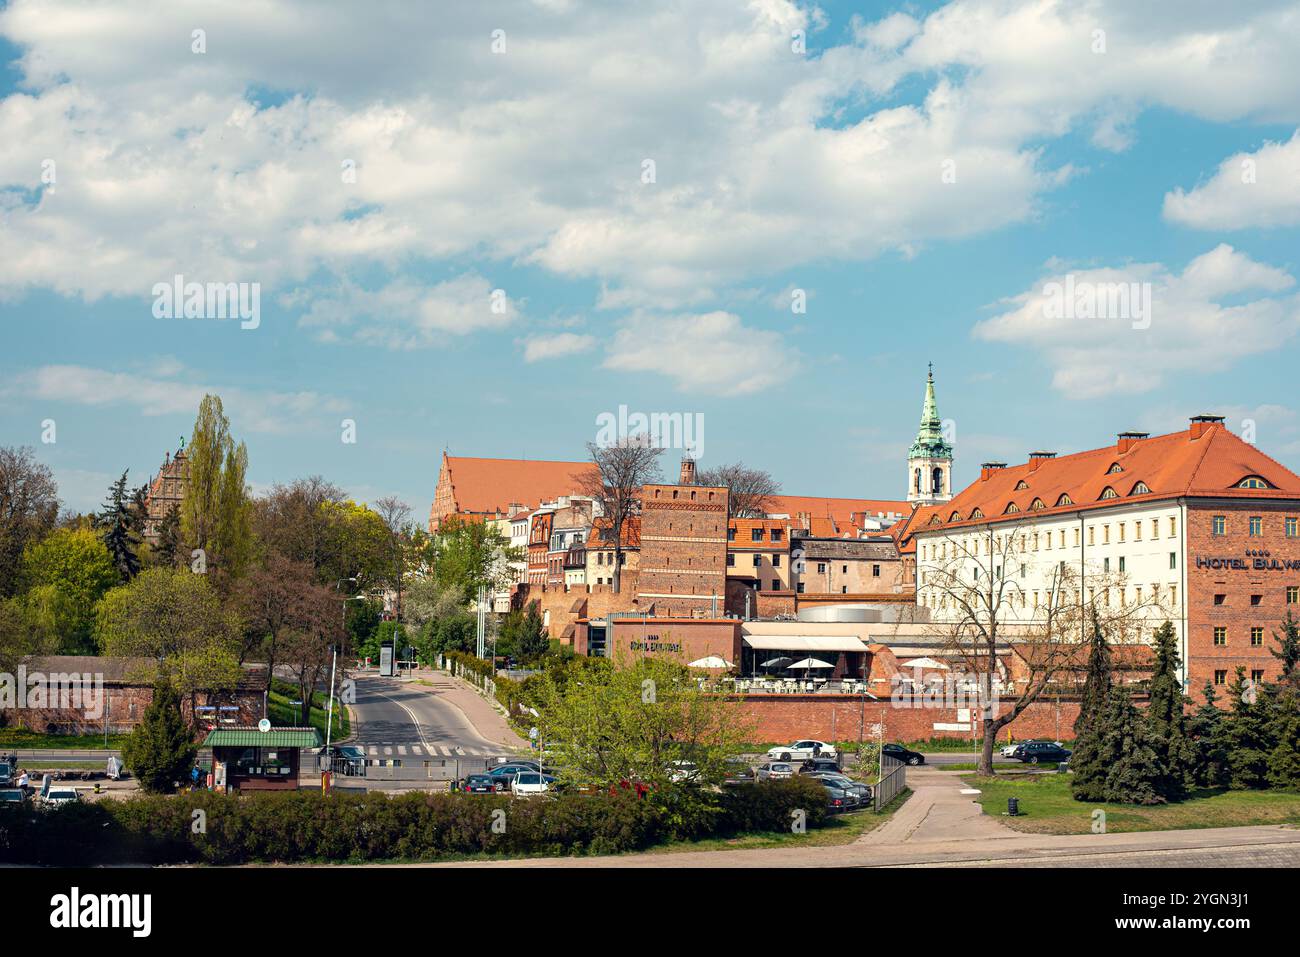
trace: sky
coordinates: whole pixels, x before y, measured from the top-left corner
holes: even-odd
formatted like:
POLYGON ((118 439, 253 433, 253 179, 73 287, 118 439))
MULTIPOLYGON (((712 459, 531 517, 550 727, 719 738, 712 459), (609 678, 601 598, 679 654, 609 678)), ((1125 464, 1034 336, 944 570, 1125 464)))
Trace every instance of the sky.
POLYGON ((617 410, 692 415, 702 467, 740 460, 771 472, 788 494, 903 499, 929 362, 955 453, 954 484, 971 482, 983 461, 1023 461, 1031 450, 1075 451, 1111 443, 1120 430, 1175 431, 1194 413, 1217 413, 1289 468, 1300 469, 1300 417, 1292 391, 1300 315, 1300 2, 1198 0, 876 3, 693 0, 640 4, 525 0, 459 5, 228 0, 221 3, 10 0, 0 17, 0 445, 27 445, 54 470, 66 508, 92 510, 124 468, 139 485, 189 433, 202 395, 221 395, 236 438, 247 442, 253 490, 319 473, 362 502, 396 494, 426 516, 444 450, 454 455, 578 460, 617 410), (178 274, 184 283, 237 285, 259 305, 242 321, 164 301, 178 274))

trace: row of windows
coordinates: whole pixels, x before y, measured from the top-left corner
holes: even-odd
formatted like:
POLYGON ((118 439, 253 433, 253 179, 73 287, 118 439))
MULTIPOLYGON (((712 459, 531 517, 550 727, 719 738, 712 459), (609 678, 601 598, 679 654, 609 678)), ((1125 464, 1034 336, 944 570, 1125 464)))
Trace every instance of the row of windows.
MULTIPOLYGON (((1072 547, 1079 548, 1081 541, 1080 527, 1066 529, 1013 533, 1005 537, 1001 534, 993 536, 992 541, 986 536, 972 536, 973 546, 968 552, 973 555, 1001 552, 1004 544, 1014 545, 1018 536, 1020 551, 1051 550, 1055 547, 1067 548, 1067 530, 1071 533, 1072 547)), ((1144 528, 1149 528, 1149 539, 1158 539, 1160 535, 1160 520, 1155 518, 1148 520, 1132 520, 1133 542, 1143 541, 1144 528)), ((1100 544, 1111 544, 1112 523, 1102 523, 1087 526, 1087 540, 1089 545, 1098 545, 1098 534, 1100 530, 1100 544)), ((920 548, 922 560, 946 559, 948 555, 948 541, 935 544, 922 544, 920 548)), ((1116 542, 1126 543, 1130 522, 1116 522, 1116 542)), ((1170 515, 1167 519, 1167 538, 1177 538, 1177 518, 1170 515)), ((959 557, 965 544, 953 543, 952 556, 959 557)))
MULTIPOLYGON (((1264 533, 1264 520, 1262 516, 1249 516, 1247 520, 1247 529, 1249 537, 1261 537, 1264 533)), ((1211 520, 1211 528, 1213 536, 1224 536, 1228 534, 1227 530, 1228 524, 1226 515, 1214 515, 1211 520)), ((1283 523, 1283 529, 1286 537, 1293 538, 1300 536, 1300 521, 1295 517, 1285 517, 1283 523)))
MULTIPOLYGON (((773 528, 768 531, 768 541, 781 543, 784 539, 784 529, 780 528, 773 528)), ((758 543, 764 541, 764 528, 753 528, 751 531, 751 542, 758 543)), ((733 527, 728 527, 728 541, 735 541, 737 530, 733 527)))
MULTIPOLYGON (((1227 685, 1228 673, 1226 669, 1216 669, 1214 672, 1214 684, 1217 686, 1227 685)), ((1250 679, 1253 683, 1258 684, 1264 680, 1264 669, 1252 669, 1250 672, 1250 679)))
MULTIPOLYGON (((1066 607, 1078 604, 1079 596, 1077 591, 1071 590, 1055 599, 1055 605, 1051 606, 1053 591, 1047 590, 1031 590, 1022 589, 1005 595, 1007 608, 1034 609, 1041 607, 1066 607)), ((1163 586, 1159 583, 1152 583, 1147 592, 1142 585, 1131 586, 1132 604, 1140 606, 1149 598, 1154 604, 1174 610, 1178 608, 1178 586, 1172 582, 1163 586)), ((1130 588, 1109 587, 1099 590, 1091 586, 1086 589, 1089 602, 1100 600, 1102 604, 1109 607, 1113 598, 1117 600, 1120 607, 1128 607, 1130 595, 1130 588)), ((938 610, 959 607, 959 597, 940 591, 921 593, 918 601, 922 605, 938 610)))
MULTIPOLYGON (((1225 647, 1228 643, 1228 630, 1226 626, 1214 626, 1213 631, 1213 642, 1214 646, 1225 647)), ((1261 647, 1264 642, 1264 628, 1260 626, 1250 626, 1249 631, 1249 642, 1252 647, 1261 647)))
MULTIPOLYGON (((1286 604, 1295 604, 1300 603, 1300 586, 1293 586, 1286 586, 1285 595, 1286 604)), ((1214 595, 1213 601, 1214 605, 1219 606, 1225 605, 1227 600, 1227 593, 1218 593, 1214 595)), ((1250 606, 1258 606, 1262 604, 1263 594, 1250 594, 1250 606)))

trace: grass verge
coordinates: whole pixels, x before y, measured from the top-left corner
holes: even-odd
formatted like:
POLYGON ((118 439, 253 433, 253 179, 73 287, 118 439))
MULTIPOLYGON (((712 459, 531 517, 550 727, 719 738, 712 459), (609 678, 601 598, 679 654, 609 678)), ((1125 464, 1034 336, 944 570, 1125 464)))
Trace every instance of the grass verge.
MULTIPOLYGON (((0 750, 9 749, 72 749, 105 750, 105 737, 102 733, 78 735, 38 733, 24 728, 0 728, 0 750)), ((122 746, 127 738, 126 734, 108 734, 107 739, 107 750, 115 750, 122 746)))
POLYGON ((968 776, 963 781, 983 792, 976 798, 985 811, 1015 830, 1034 833, 1079 834, 1092 833, 1094 809, 1105 810, 1106 833, 1300 823, 1300 793, 1289 791, 1259 791, 1199 790, 1186 800, 1176 804, 1146 806, 1075 801, 1070 792, 1070 776, 1054 774, 992 777, 968 776), (1021 817, 1002 816, 1010 797, 1018 798, 1021 817))

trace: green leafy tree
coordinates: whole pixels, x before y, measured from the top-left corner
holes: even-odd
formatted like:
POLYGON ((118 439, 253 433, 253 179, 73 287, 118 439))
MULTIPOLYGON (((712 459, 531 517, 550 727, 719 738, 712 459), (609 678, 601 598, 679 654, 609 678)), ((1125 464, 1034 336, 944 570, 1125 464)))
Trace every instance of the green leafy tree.
POLYGON ((37 461, 31 448, 0 447, 0 598, 13 596, 19 592, 19 574, 23 556, 28 546, 40 540, 55 527, 59 510, 58 490, 51 471, 47 466, 37 461))
POLYGON ((156 551, 156 562, 163 567, 176 568, 182 554, 182 537, 180 511, 178 504, 173 503, 159 525, 158 532, 158 545, 156 551))
POLYGON ((94 652, 92 637, 96 602, 110 589, 119 583, 119 575, 108 549, 94 532, 83 528, 60 528, 25 550, 20 573, 25 604, 33 621, 46 632, 57 636, 59 649, 65 654, 82 654, 94 652))
POLYGON ((190 462, 190 480, 181 508, 182 533, 187 543, 206 552, 208 566, 232 577, 238 577, 252 554, 251 509, 245 486, 247 454, 244 444, 235 445, 219 396, 206 395, 201 403, 187 454, 190 462))
MULTIPOLYGON (((18 666, 29 657, 54 653, 58 648, 56 635, 42 628, 32 617, 25 602, 20 599, 0 599, 0 672, 14 674, 18 666)), ((7 715, 6 709, 0 709, 0 724, 7 715)))
POLYGON ((692 783, 706 786, 719 785, 726 775, 726 759, 740 752, 741 742, 752 738, 752 726, 739 719, 733 706, 721 696, 703 690, 687 668, 667 660, 646 657, 626 667, 601 666, 573 674, 560 685, 548 670, 531 690, 541 716, 537 719, 543 740, 554 749, 559 779, 569 784, 604 788, 624 782, 642 782, 661 792, 688 786, 681 778, 679 761, 695 765, 692 783))
POLYGON ((344 620, 346 632, 350 646, 363 656, 369 653, 363 650, 374 646, 374 637, 382 620, 382 609, 379 603, 368 599, 353 598, 347 600, 344 620))
POLYGON ((133 499, 127 488, 128 471, 124 471, 112 487, 96 522, 102 530, 102 539, 123 582, 129 581, 140 571, 140 561, 137 555, 142 540, 135 528, 136 522, 132 512, 133 499))
POLYGON ((441 588, 455 588, 460 592, 462 604, 475 600, 481 587, 491 593, 509 582, 513 574, 508 564, 523 559, 523 550, 509 546, 508 540, 495 528, 483 522, 467 521, 454 516, 440 525, 436 540, 435 578, 441 588))
POLYGON ((163 679, 154 684, 153 697, 140 722, 124 743, 122 753, 125 765, 138 780, 145 791, 153 793, 171 793, 185 776, 194 761, 197 750, 192 730, 183 719, 180 697, 173 685, 163 679))
POLYGON ((533 601, 529 605, 520 622, 514 637, 517 654, 521 661, 531 663, 535 662, 546 654, 550 646, 537 601, 533 601))
POLYGON ((156 660, 160 673, 180 694, 189 696, 192 707, 199 691, 233 690, 241 673, 239 654, 242 625, 237 614, 225 608, 206 577, 184 570, 153 568, 143 571, 129 584, 110 590, 99 603, 96 619, 96 637, 104 653, 113 656, 139 656, 156 660))
POLYGON ((1150 686, 1150 698, 1145 717, 1150 726, 1151 740, 1164 776, 1157 786, 1167 801, 1180 801, 1195 784, 1196 752, 1188 729, 1185 709, 1187 700, 1182 690, 1177 642, 1173 625, 1167 621, 1154 633, 1155 659, 1150 686))

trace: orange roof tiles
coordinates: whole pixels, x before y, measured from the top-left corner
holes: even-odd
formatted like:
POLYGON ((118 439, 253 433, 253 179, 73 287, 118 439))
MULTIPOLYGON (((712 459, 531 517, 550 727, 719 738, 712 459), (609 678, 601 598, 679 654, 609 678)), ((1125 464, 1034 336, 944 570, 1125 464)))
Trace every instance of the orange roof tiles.
POLYGON ((904 501, 784 495, 771 496, 768 514, 788 514, 794 518, 803 512, 815 518, 828 518, 834 520, 836 524, 845 527, 853 525, 855 516, 865 513, 870 517, 876 517, 881 513, 887 515, 891 513, 905 515, 911 511, 911 505, 904 501))
MULTIPOLYGON (((612 548, 611 520, 607 518, 597 518, 590 529, 587 541, 588 547, 595 548, 602 546, 612 548)), ((640 547, 641 518, 637 515, 627 516, 621 528, 622 547, 635 549, 640 547)))
POLYGON ((483 513, 506 513, 511 504, 521 504, 535 508, 544 501, 579 492, 580 476, 593 472, 597 466, 590 462, 577 462, 460 457, 446 456, 456 511, 483 513))
POLYGON ((1300 477, 1227 430, 1220 422, 1194 423, 1192 429, 1053 458, 1037 459, 1012 467, 991 470, 947 503, 918 509, 905 533, 910 536, 941 523, 946 528, 1004 519, 1013 503, 1015 512, 1046 515, 1066 513, 1112 505, 1120 501, 1156 501, 1179 497, 1300 498, 1300 477), (1244 489, 1236 487, 1243 479, 1256 475, 1268 482, 1269 489, 1244 489), (1149 491, 1135 491, 1142 482, 1149 491), (1105 497, 1110 488, 1115 496, 1105 497))

